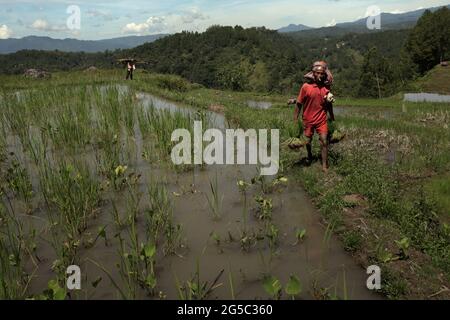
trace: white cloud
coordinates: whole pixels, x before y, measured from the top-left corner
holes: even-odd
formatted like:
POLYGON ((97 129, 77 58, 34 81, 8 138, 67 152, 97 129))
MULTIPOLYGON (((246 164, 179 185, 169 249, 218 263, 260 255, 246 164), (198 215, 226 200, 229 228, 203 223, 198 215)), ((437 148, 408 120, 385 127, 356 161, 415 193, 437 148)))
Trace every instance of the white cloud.
POLYGON ((124 33, 142 34, 143 33, 173 33, 185 30, 199 29, 196 23, 208 19, 208 17, 195 8, 193 8, 178 14, 171 14, 163 16, 150 16, 145 22, 139 23, 134 22, 126 24, 122 31, 124 33))
POLYGON ((394 14, 400 14, 406 12, 398 9, 397 9, 392 11, 389 13, 394 14))
POLYGON ((47 21, 42 19, 36 19, 31 26, 33 28, 39 30, 47 30, 49 25, 47 21))
POLYGON ((12 34, 12 30, 6 25, 1 25, 0 28, 0 39, 8 39, 12 34))
POLYGON ((122 29, 123 33, 137 33, 139 34, 148 31, 149 27, 150 26, 146 23, 141 23, 137 24, 133 22, 133 23, 126 24, 126 26, 122 29))
POLYGON ((32 23, 31 27, 37 30, 42 31, 50 32, 67 31, 67 27, 62 25, 50 25, 47 20, 41 19, 37 19, 32 23))

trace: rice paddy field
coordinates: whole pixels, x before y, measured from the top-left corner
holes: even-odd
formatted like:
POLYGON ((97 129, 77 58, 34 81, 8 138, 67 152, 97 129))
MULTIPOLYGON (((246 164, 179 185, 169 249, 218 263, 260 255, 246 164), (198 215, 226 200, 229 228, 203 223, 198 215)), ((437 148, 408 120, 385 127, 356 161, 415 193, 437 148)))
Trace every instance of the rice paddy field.
POLYGON ((318 140, 312 145, 317 159, 311 164, 305 161, 306 151, 280 150, 280 171, 273 177, 261 176, 259 165, 174 165, 170 158, 173 130, 183 128, 192 132, 194 121, 201 121, 204 128, 279 129, 282 142, 299 134, 299 128, 293 121, 293 109, 285 104, 289 96, 212 90, 174 76, 137 72, 133 81, 124 81, 122 71, 100 70, 89 72, 62 72, 44 80, 26 79, 20 76, 1 76, 0 109, 0 174, 1 180, 0 229, 0 299, 390 299, 450 299, 450 152, 450 104, 410 103, 397 98, 378 100, 338 99, 335 107, 336 121, 333 126, 346 134, 346 139, 330 147, 330 173, 324 174, 321 169, 318 140), (382 270, 382 288, 376 291, 367 290, 366 267, 377 264, 382 270), (66 289, 67 266, 81 267, 81 290, 66 289))

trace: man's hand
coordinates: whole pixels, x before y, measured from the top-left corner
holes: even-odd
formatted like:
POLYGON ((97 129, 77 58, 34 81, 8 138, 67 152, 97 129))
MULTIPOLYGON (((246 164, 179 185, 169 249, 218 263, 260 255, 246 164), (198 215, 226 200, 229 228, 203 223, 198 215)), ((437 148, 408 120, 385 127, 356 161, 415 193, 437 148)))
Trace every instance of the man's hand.
POLYGON ((324 98, 325 98, 327 102, 332 103, 334 103, 335 102, 335 98, 333 94, 332 93, 328 93, 324 98))
POLYGON ((333 108, 333 104, 329 102, 327 102, 327 110, 329 114, 329 118, 328 119, 332 122, 336 121, 335 120, 334 112, 333 108))
POLYGON ((288 100, 288 105, 292 105, 297 103, 296 99, 292 98, 288 100))

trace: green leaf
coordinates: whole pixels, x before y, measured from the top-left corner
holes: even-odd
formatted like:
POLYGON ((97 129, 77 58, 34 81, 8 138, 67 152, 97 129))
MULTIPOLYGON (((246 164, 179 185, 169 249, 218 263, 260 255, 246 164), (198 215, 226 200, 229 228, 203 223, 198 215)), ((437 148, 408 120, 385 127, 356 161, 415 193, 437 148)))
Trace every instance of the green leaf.
POLYGON ((156 287, 157 281, 156 277, 152 274, 149 274, 147 277, 145 282, 148 287, 152 289, 154 289, 156 287))
POLYGON ((278 295, 282 288, 281 284, 279 280, 272 276, 268 276, 264 279, 263 284, 263 286, 266 292, 273 297, 275 297, 278 295))
POLYGON ((409 239, 408 238, 404 238, 399 241, 395 240, 395 242, 400 249, 404 249, 404 250, 408 249, 410 245, 409 243, 409 239))
POLYGON ((285 292, 289 295, 292 296, 296 296, 300 294, 302 290, 301 288, 301 284, 299 278, 294 275, 291 275, 289 281, 286 286, 285 288, 285 292))
POLYGON ((100 228, 99 226, 98 232, 98 236, 103 238, 106 239, 106 226, 101 226, 100 228))
POLYGON ((156 252, 156 246, 153 244, 146 244, 144 248, 144 251, 146 258, 151 259, 153 258, 156 252))
POLYGON ((58 280, 50 280, 48 283, 48 287, 52 292, 52 296, 53 300, 64 300, 66 297, 66 290, 60 287, 58 282, 56 281, 58 280))
POLYGON ((305 238, 306 234, 306 229, 297 229, 296 234, 296 238, 299 240, 303 240, 305 238))

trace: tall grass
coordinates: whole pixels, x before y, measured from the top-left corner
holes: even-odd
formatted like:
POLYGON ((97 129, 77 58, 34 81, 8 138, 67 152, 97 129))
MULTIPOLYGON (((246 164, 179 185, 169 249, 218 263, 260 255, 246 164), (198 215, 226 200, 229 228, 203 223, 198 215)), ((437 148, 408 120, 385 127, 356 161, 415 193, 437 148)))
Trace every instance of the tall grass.
MULTIPOLYGON (((10 203, 6 205, 2 202, 0 205, 0 299, 22 299, 26 296, 29 280, 24 271, 25 265, 25 241, 22 223, 17 218, 10 203)), ((8 198, 7 202, 11 201, 8 198)))
POLYGON ((176 254, 183 242, 181 225, 175 223, 173 216, 173 205, 171 200, 169 197, 169 192, 165 186, 157 183, 152 180, 148 186, 149 207, 145 211, 145 215, 147 227, 147 235, 150 241, 156 244, 160 243, 162 241, 163 252, 165 255, 176 254))
POLYGON ((48 162, 44 163, 40 169, 40 177, 42 193, 47 205, 47 215, 50 225, 50 241, 57 254, 58 259, 54 264, 53 268, 63 280, 66 266, 74 263, 78 249, 81 243, 81 238, 83 233, 88 227, 89 219, 93 217, 100 201, 100 195, 99 184, 92 176, 85 164, 80 163, 63 161, 58 163, 53 167, 48 162))
POLYGON ((220 219, 222 215, 222 211, 223 195, 221 195, 219 188, 219 184, 217 171, 216 170, 214 178, 209 180, 210 193, 204 193, 214 220, 218 220, 220 219))

